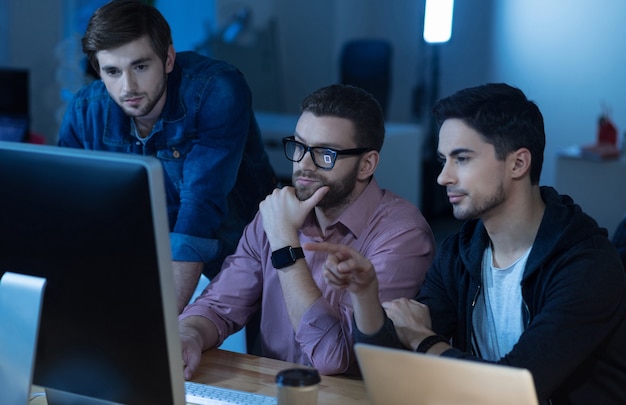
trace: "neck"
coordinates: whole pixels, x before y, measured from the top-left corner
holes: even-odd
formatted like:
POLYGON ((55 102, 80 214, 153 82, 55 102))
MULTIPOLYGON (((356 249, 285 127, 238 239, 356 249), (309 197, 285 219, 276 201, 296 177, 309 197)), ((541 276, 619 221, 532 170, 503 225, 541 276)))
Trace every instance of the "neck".
POLYGON ((331 208, 327 208, 315 207, 315 214, 317 222, 320 227, 323 234, 326 234, 326 229, 337 220, 337 219, 347 208, 350 204, 342 204, 340 207, 336 206, 331 208))
POLYGON ((150 119, 135 117, 133 117, 133 120, 138 133, 141 138, 145 138, 150 135, 155 123, 156 123, 156 119, 150 119))
POLYGON ((545 210, 545 204, 542 200, 538 186, 532 186, 530 192, 526 191, 525 198, 512 197, 509 201, 514 201, 515 203, 502 209, 501 213, 482 219, 488 233, 493 251, 494 262, 501 267, 505 267, 516 260, 533 245, 545 210))
POLYGON ((158 101, 154 106, 146 115, 133 117, 134 122, 140 137, 144 138, 150 135, 154 126, 159 119, 163 110, 167 96, 167 88, 165 88, 158 101))
POLYGON ((326 232, 326 228, 334 223, 344 211, 352 205, 366 189, 369 183, 370 178, 365 181, 359 180, 358 179, 352 192, 341 201, 330 207, 324 207, 316 206, 314 210, 317 221, 324 235, 326 232))

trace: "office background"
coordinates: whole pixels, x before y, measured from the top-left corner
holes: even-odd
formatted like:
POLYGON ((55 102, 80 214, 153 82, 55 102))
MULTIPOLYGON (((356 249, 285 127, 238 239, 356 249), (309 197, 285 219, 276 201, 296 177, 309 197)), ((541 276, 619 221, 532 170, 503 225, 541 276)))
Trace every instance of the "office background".
MULTIPOLYGON (((626 54, 620 46, 626 39, 626 3, 621 0, 456 0, 451 41, 440 46, 440 76, 439 95, 446 95, 460 88, 488 82, 504 81, 521 88, 543 110, 548 139, 542 184, 555 184, 557 151, 568 145, 594 143, 598 116, 608 110, 621 135, 626 127, 626 54)), ((250 12, 249 22, 237 40, 239 45, 255 48, 255 40, 272 31, 270 51, 257 53, 267 64, 254 59, 241 68, 255 82, 265 74, 274 91, 254 94, 258 103, 279 112, 295 113, 302 97, 321 86, 338 81, 340 48, 346 40, 357 37, 378 37, 390 40, 393 44, 392 83, 389 118, 393 122, 421 122, 414 110, 423 105, 414 101, 414 89, 429 85, 431 50, 422 40, 424 0, 323 0, 315 1, 265 0, 156 0, 155 4, 171 22, 176 50, 200 48, 207 50, 207 39, 216 34, 244 8, 250 12)), ((0 0, 0 65, 30 69, 32 129, 46 137, 48 143, 54 143, 65 100, 83 80, 78 38, 94 4, 104 3, 96 0, 0 0)), ((622 186, 606 183, 607 188, 622 186)))

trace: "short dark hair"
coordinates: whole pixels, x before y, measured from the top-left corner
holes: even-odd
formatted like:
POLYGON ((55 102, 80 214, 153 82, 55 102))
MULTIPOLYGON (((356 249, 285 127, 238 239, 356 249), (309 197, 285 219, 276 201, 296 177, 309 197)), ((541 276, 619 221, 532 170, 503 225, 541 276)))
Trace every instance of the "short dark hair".
POLYGON ((526 148, 530 151, 531 157, 530 180, 533 185, 538 184, 541 175, 545 145, 545 134, 543 116, 535 103, 529 100, 521 90, 503 83, 490 83, 479 86, 463 89, 448 97, 439 100, 432 109, 439 127, 447 119, 459 119, 482 135, 485 141, 494 146, 497 159, 503 160, 511 153, 521 148, 526 148))
POLYGON ((301 112, 309 112, 317 116, 333 116, 350 120, 353 124, 355 131, 357 147, 372 148, 380 152, 384 143, 385 128, 384 115, 381 107, 377 100, 368 92, 360 88, 350 85, 334 84, 320 89, 307 96, 303 101, 301 107, 301 112))
POLYGON ((147 35, 153 49, 160 59, 165 63, 169 47, 172 43, 171 30, 169 24, 157 9, 139 0, 113 0, 96 10, 90 19, 84 36, 82 40, 82 48, 94 70, 99 73, 99 65, 96 55, 98 51, 117 48, 147 35))

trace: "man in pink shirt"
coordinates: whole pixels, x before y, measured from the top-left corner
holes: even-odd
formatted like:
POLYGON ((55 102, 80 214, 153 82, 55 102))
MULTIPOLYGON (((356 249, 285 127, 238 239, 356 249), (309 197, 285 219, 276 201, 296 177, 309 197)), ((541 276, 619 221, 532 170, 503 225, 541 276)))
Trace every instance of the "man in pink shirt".
POLYGON ((377 282, 372 283, 382 301, 415 296, 434 255, 435 243, 431 229, 417 207, 392 192, 380 189, 374 177, 384 139, 384 118, 380 106, 370 94, 354 86, 332 85, 315 92, 304 99, 294 135, 283 140, 286 157, 293 162, 292 186, 277 189, 262 202, 255 218, 246 228, 235 253, 226 259, 221 271, 197 300, 185 309, 178 320, 185 366, 185 378, 191 379, 198 365, 203 351, 220 345, 226 337, 244 327, 257 311, 261 310, 260 337, 261 352, 264 356, 314 367, 324 375, 348 373, 356 370, 352 336, 353 307, 349 292, 329 286, 323 276, 327 253, 301 250, 304 243, 329 242, 350 246, 370 260, 375 269, 377 282))

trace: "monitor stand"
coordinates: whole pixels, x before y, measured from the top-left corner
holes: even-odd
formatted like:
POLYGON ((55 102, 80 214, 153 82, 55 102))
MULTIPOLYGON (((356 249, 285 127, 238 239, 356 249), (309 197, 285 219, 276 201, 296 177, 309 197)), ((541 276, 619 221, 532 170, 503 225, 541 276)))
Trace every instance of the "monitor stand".
POLYGON ((46 279, 42 278, 9 272, 5 272, 0 281, 0 335, 0 392, 4 403, 24 405, 28 404, 31 389, 41 310, 46 279))

